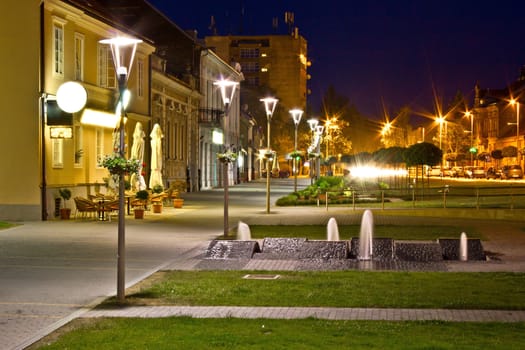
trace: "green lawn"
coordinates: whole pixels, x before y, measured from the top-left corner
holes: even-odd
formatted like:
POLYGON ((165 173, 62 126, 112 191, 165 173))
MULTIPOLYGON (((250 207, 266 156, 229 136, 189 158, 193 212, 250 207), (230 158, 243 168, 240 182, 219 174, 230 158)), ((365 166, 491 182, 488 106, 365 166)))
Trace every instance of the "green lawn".
POLYGON ((523 349, 524 323, 478 323, 424 322, 331 321, 314 319, 294 320, 245 319, 196 319, 182 317, 178 318, 146 319, 120 319, 86 320, 84 326, 71 325, 78 329, 67 333, 56 342, 41 349, 112 349, 199 349, 271 349, 275 350, 304 349, 394 349, 461 349, 465 350, 490 349, 523 349))
POLYGON ((461 273, 439 272, 411 272, 309 271, 300 272, 294 271, 269 272, 239 271, 164 271, 153 276, 154 283, 150 285, 146 284, 139 290, 128 295, 127 300, 130 304, 201 305, 269 306, 352 307, 425 308, 467 309, 525 309, 525 273, 461 273), (281 278, 273 280, 264 280, 242 279, 245 274, 279 274, 281 278))

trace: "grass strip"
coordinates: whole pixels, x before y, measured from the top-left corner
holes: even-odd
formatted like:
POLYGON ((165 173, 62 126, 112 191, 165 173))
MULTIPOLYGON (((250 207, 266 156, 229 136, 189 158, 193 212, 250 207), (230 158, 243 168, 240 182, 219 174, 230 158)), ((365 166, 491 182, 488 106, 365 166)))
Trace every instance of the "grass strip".
MULTIPOLYGON (((435 272, 384 272, 342 271, 283 271, 279 272, 243 271, 165 271, 152 275, 153 283, 146 280, 142 286, 138 286, 136 292, 128 293, 127 302, 136 305, 172 305, 261 306, 321 307, 434 308, 457 309, 525 309, 525 273, 467 273, 435 272), (280 274, 281 278, 273 280, 264 280, 242 279, 243 276, 252 273, 280 274)), ((100 307, 111 305, 114 301, 110 299, 100 307)))
MULTIPOLYGON (((341 321, 310 319, 293 320, 245 319, 195 319, 184 317, 175 318, 143 319, 83 319, 75 321, 67 326, 71 331, 60 336, 56 342, 37 348, 46 349, 95 349, 99 350, 112 349, 200 349, 340 349, 443 349, 473 349, 523 349, 524 323, 461 323, 434 321, 416 322, 356 321, 341 321)), ((40 345, 57 339, 45 339, 40 345)))

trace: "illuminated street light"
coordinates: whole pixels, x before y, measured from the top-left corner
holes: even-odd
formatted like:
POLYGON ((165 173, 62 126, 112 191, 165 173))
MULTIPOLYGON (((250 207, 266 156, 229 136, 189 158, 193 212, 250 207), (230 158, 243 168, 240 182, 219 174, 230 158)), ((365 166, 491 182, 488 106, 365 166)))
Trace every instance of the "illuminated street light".
MULTIPOLYGON (((271 97, 267 97, 259 100, 264 103, 267 120, 267 152, 270 152, 271 148, 270 146, 270 142, 271 120, 278 101, 279 100, 271 97)), ((271 169, 269 167, 270 158, 267 158, 266 167, 267 184, 266 185, 266 213, 269 214, 270 212, 270 183, 271 169)))
MULTIPOLYGON (((325 127, 321 125, 317 125, 316 127, 316 131, 315 132, 318 138, 317 149, 317 154, 321 155, 320 154, 320 148, 322 140, 322 137, 324 130, 325 127)), ((316 166, 316 178, 318 179, 320 175, 320 155, 317 159, 316 166)))
MULTIPOLYGON (((116 37, 116 38, 100 40, 100 43, 110 45, 116 74, 118 83, 119 101, 120 105, 124 106, 123 99, 124 95, 131 70, 137 46, 142 40, 132 38, 116 37)), ((122 172, 119 176, 119 201, 118 224, 118 242, 117 265, 117 301, 122 304, 125 300, 125 215, 125 176, 122 172)), ((120 111, 119 134, 119 153, 120 157, 125 158, 125 134, 124 123, 125 111, 123 107, 120 111)))
MULTIPOLYGON (((315 134, 317 126, 319 122, 317 119, 313 118, 310 119, 306 121, 309 125, 312 135, 312 142, 313 144, 309 147, 308 151, 312 153, 314 153, 313 147, 316 147, 315 142, 315 134)), ((310 174, 311 184, 313 183, 313 179, 315 174, 314 171, 315 171, 311 160, 310 165, 310 174)))
POLYGON ((473 166, 473 153, 474 155, 473 137, 474 133, 472 132, 474 131, 473 128, 474 114, 469 111, 466 111, 464 115, 470 118, 471 127, 470 130, 470 151, 469 149, 470 154, 471 162, 470 160, 470 165, 473 166))
POLYGON ((517 163, 521 165, 520 153, 519 148, 519 127, 520 107, 520 103, 514 98, 513 98, 509 101, 509 105, 516 106, 516 145, 517 153, 516 155, 517 159, 517 163))
MULTIPOLYGON (((214 81, 214 85, 218 86, 220 90, 223 103, 225 108, 224 115, 225 120, 224 124, 224 128, 226 129, 227 123, 227 117, 229 116, 230 106, 233 99, 238 82, 222 79, 215 82, 214 81)), ((229 203, 229 179, 228 172, 231 161, 227 158, 224 158, 223 165, 223 175, 224 197, 224 220, 223 231, 225 238, 228 234, 229 228, 229 215, 228 211, 229 203)), ((229 147, 225 147, 225 152, 230 151, 229 147)), ((224 134, 228 135, 227 130, 224 130, 224 134)))
MULTIPOLYGON (((297 131, 303 112, 302 110, 298 109, 293 109, 288 112, 292 115, 295 127, 294 149, 294 153, 298 152, 297 151, 297 131)), ((296 158, 294 155, 293 160, 294 182, 294 192, 297 192, 297 165, 296 158)))

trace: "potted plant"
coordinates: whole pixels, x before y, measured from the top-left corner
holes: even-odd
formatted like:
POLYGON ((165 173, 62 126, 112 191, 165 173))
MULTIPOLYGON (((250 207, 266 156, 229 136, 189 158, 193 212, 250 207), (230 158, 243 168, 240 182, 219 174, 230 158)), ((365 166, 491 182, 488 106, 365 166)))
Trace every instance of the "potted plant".
POLYGON ((60 213, 61 219, 62 219, 66 220, 70 218, 71 210, 72 209, 67 207, 67 202, 71 197, 71 191, 66 188, 62 188, 64 189, 59 189, 59 193, 61 197, 64 201, 64 207, 60 209, 60 213))
POLYGON ((171 185, 169 191, 168 189, 167 197, 172 199, 174 209, 175 208, 182 208, 184 201, 184 199, 180 197, 180 193, 184 191, 186 187, 186 183, 182 181, 176 181, 171 185))
POLYGON ((141 190, 136 192, 135 196, 139 205, 138 206, 134 208, 134 215, 136 219, 143 219, 146 204, 149 197, 149 192, 146 190, 141 190))
POLYGON ((162 213, 163 199, 164 198, 163 193, 164 189, 162 185, 158 184, 152 188, 152 192, 153 194, 151 200, 153 211, 155 213, 162 213))

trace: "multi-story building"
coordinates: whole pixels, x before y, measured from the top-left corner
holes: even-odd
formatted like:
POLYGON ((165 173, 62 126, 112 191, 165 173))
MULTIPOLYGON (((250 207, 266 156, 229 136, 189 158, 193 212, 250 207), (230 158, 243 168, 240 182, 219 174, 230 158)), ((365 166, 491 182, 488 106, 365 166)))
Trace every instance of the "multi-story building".
MULTIPOLYGON (((51 218, 57 207, 58 189, 70 188, 74 197, 109 191, 108 184, 109 173, 101 164, 102 157, 115 151, 118 118, 115 114, 116 101, 119 96, 112 55, 109 47, 99 40, 119 36, 132 36, 143 40, 137 47, 127 85, 132 97, 126 111, 125 134, 125 155, 129 158, 134 140, 134 132, 139 124, 143 126, 145 177, 148 184, 150 156, 150 133, 156 123, 162 130, 162 184, 166 188, 180 183, 188 190, 197 190, 199 186, 199 112, 207 91, 200 89, 200 52, 203 48, 193 36, 183 31, 143 0, 110 1, 104 0, 72 0, 10 1, 2 4, 9 7, 10 16, 4 16, 1 29, 5 34, 3 43, 6 54, 1 57, 4 80, 2 92, 5 117, 0 137, 2 158, 8 165, 0 175, 0 220, 30 220, 51 218), (86 105, 76 113, 67 113, 57 106, 56 96, 58 88, 70 80, 79 83, 87 93, 86 105)), ((238 99, 232 109, 236 111, 229 123, 239 125, 239 106, 238 99)), ((230 137, 234 140, 240 140, 237 127, 230 137)))
MULTIPOLYGON (((216 154, 224 152, 228 150, 237 152, 239 155, 242 151, 239 146, 240 121, 239 116, 240 112, 239 105, 240 100, 238 87, 230 104, 226 115, 221 93, 216 83, 222 79, 238 83, 242 80, 242 74, 229 65, 210 50, 202 50, 201 55, 201 85, 204 95, 199 112, 199 135, 201 152, 199 162, 200 173, 199 178, 200 188, 207 189, 215 187, 221 187, 223 183, 221 164, 218 160, 216 154)), ((238 183, 239 170, 235 163, 228 163, 228 184, 238 183)))
POLYGON ((515 156, 506 160, 507 163, 518 164, 523 165, 523 156, 525 145, 523 138, 523 131, 525 127, 525 123, 522 119, 525 108, 525 67, 523 67, 519 78, 505 88, 501 89, 482 89, 476 84, 474 101, 472 111, 474 138, 474 146, 477 150, 477 154, 484 154, 491 155, 494 150, 502 150, 509 147, 515 147, 515 156))
POLYGON ((207 36, 205 40, 206 46, 213 50, 226 62, 234 62, 240 64, 245 79, 242 83, 241 104, 251 112, 260 125, 266 125, 266 117, 263 106, 259 99, 271 94, 280 101, 272 119, 271 146, 279 151, 281 155, 293 149, 279 149, 279 144, 273 141, 285 138, 289 139, 288 145, 293 145, 293 138, 294 126, 288 111, 295 108, 306 109, 308 92, 307 83, 309 76, 307 70, 310 65, 307 54, 307 41, 300 35, 297 29, 290 35, 265 35, 249 36, 245 35, 213 36, 207 36))

